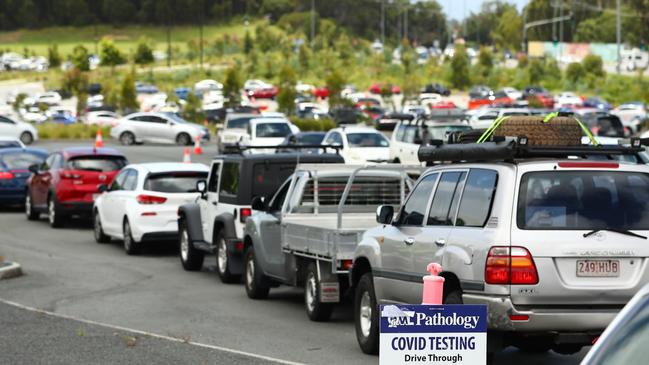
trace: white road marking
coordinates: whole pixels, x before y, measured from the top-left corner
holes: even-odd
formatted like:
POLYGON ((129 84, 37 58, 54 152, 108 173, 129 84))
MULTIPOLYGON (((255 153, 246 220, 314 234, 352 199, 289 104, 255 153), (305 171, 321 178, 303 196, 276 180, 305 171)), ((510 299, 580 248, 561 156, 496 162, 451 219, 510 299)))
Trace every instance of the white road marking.
POLYGON ((24 305, 11 301, 0 298, 0 302, 9 305, 32 312, 48 315, 54 317, 61 318, 112 329, 122 331, 129 332, 146 336, 195 346, 245 356, 286 365, 305 365, 305 364, 271 357, 223 347, 190 341, 144 331, 94 321, 63 314, 56 313, 24 305))

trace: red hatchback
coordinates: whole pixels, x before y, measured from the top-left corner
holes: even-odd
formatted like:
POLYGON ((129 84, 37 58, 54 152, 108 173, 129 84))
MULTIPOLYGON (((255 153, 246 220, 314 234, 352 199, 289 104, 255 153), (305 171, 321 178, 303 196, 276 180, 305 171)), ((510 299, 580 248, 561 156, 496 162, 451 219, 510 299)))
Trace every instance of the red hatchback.
POLYGON ((108 148, 67 148, 49 155, 43 164, 30 166, 31 176, 27 182, 27 191, 25 203, 26 216, 30 220, 37 220, 41 213, 46 213, 51 226, 56 228, 62 226, 67 217, 74 216, 91 217, 93 202, 98 193, 98 186, 104 184, 108 185, 121 168, 127 165, 127 161, 124 155, 114 149, 108 148))

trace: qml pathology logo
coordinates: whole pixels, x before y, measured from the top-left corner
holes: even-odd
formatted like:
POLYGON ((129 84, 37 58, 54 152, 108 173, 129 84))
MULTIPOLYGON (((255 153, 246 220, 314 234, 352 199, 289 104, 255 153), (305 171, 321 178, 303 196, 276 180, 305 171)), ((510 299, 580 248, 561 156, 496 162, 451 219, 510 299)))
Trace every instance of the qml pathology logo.
POLYGON ((415 317, 415 311, 404 311, 394 305, 388 305, 383 308, 381 313, 381 317, 388 317, 388 328, 396 328, 403 325, 412 325, 415 323, 411 320, 415 317))
POLYGON ((456 313, 446 315, 441 312, 437 312, 431 315, 423 312, 418 312, 403 310, 396 306, 392 305, 384 306, 381 316, 388 318, 388 328, 395 328, 403 326, 447 326, 460 327, 466 329, 476 329, 479 322, 480 316, 468 315, 459 315, 456 313))

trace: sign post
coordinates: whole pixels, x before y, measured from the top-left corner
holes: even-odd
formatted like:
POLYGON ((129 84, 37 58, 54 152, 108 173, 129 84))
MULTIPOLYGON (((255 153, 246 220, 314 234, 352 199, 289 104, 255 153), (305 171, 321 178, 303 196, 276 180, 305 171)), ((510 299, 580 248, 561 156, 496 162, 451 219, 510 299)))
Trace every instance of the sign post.
POLYGON ((380 330, 380 365, 419 364, 432 364, 439 365, 446 364, 487 365, 487 307, 483 305, 381 305, 380 330))

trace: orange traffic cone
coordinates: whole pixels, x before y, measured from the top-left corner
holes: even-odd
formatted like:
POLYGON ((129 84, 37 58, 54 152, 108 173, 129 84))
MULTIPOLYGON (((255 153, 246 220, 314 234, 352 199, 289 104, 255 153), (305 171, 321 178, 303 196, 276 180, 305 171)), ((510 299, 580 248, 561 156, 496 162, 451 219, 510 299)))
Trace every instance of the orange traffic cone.
POLYGON ((190 150, 189 146, 188 148, 187 146, 185 149, 183 160, 184 163, 191 163, 190 150))
POLYGON ((95 143, 95 148, 99 148, 104 147, 104 146, 101 129, 97 129, 95 143))
POLYGON ((205 127, 208 127, 209 125, 209 123, 208 119, 204 119, 203 123, 205 127))
POLYGON ((193 151, 194 154, 199 155, 203 154, 202 148, 200 142, 200 138, 201 137, 197 136, 195 138, 195 143, 193 151))

